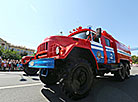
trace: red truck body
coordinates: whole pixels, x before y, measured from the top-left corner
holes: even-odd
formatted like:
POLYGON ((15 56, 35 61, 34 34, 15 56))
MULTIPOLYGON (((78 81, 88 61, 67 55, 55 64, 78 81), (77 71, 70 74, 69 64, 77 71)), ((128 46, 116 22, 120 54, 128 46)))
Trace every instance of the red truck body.
POLYGON ((62 89, 65 94, 73 99, 79 99, 86 96, 91 88, 91 86, 93 82, 94 76, 101 75, 103 76, 105 72, 106 73, 111 72, 117 80, 123 81, 128 78, 129 78, 130 74, 130 62, 132 62, 130 49, 115 39, 109 34, 105 31, 101 31, 101 28, 99 28, 95 31, 87 28, 82 29, 82 27, 75 29, 72 30, 75 32, 71 32, 68 36, 52 36, 45 38, 43 43, 39 45, 37 49, 37 53, 35 55, 33 60, 29 62, 29 66, 30 68, 39 69, 40 67, 40 80, 45 84, 50 84, 48 85, 55 84, 58 80, 60 84, 62 89))
POLYGON ((25 65, 29 63, 30 61, 34 59, 34 57, 32 56, 23 56, 21 62, 24 66, 25 65))
POLYGON ((81 29, 77 28, 79 29, 75 31, 68 36, 52 36, 45 38, 43 43, 38 46, 37 51, 37 52, 34 59, 48 58, 61 59, 65 59, 67 57, 74 47, 86 49, 88 49, 94 57, 94 58, 96 62, 97 68, 98 70, 99 68, 99 67, 98 63, 102 63, 106 65, 107 64, 111 64, 120 63, 120 60, 124 60, 130 62, 132 61, 131 56, 131 54, 130 49, 121 43, 119 42, 115 39, 109 34, 105 31, 102 32, 101 37, 100 39, 99 37, 100 44, 98 41, 98 43, 92 40, 91 41, 87 39, 73 38, 72 36, 77 34, 81 32, 91 31, 94 32, 93 30, 85 28, 86 29, 81 29), (57 56, 56 51, 56 47, 60 47, 60 52, 57 56), (109 55, 107 49, 112 50, 110 51, 114 53, 110 53, 114 55, 111 56, 109 55), (99 57, 104 57, 103 60, 98 62, 97 60, 101 58, 99 57), (93 49, 92 51, 93 47, 98 47, 96 48, 96 53, 94 53, 93 49), (115 57, 112 59, 114 60, 110 62, 110 57, 115 57), (97 48, 101 46, 101 47, 103 50, 102 51, 97 48), (106 43, 106 39, 108 44, 108 40, 110 44, 111 45, 107 45, 106 43), (97 54, 102 54, 101 56, 97 56, 97 54), (92 48, 92 44, 94 45, 92 48), (99 53, 97 53, 98 50, 99 53), (100 46, 98 46, 99 44, 100 46))
POLYGON ((40 69, 36 69, 28 68, 28 65, 31 60, 34 60, 34 56, 23 56, 21 62, 23 64, 23 68, 24 72, 28 75, 36 75, 39 70, 40 69))

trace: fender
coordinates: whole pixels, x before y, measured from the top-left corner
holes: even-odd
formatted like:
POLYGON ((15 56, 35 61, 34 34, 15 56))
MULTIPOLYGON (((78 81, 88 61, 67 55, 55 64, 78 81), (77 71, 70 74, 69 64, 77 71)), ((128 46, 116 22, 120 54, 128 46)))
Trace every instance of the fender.
POLYGON ((90 52, 92 55, 95 61, 96 66, 98 71, 99 69, 99 68, 96 58, 93 53, 91 49, 89 48, 85 48, 80 46, 76 46, 79 44, 77 43, 73 44, 72 44, 68 46, 66 46, 65 50, 66 48, 66 50, 64 54, 60 56, 56 57, 56 59, 64 59, 68 57, 72 51, 76 48, 84 49, 85 50, 90 51, 90 52))
POLYGON ((29 63, 30 61, 34 59, 34 57, 32 56, 24 56, 23 58, 22 56, 21 62, 24 66, 25 65, 29 63))

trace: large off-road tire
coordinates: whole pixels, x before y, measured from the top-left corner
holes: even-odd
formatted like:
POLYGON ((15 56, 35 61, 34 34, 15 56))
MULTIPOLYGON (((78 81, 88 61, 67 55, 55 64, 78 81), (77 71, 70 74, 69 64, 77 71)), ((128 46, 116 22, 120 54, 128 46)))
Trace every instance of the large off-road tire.
POLYGON ((30 68, 26 65, 25 67, 24 65, 24 72, 28 75, 36 75, 39 70, 40 69, 30 68))
POLYGON ((77 58, 76 60, 76 58, 71 60, 71 59, 66 61, 65 68, 65 73, 63 75, 62 81, 60 82, 62 91, 70 98, 76 100, 84 97, 87 96, 91 88, 94 78, 94 76, 91 64, 86 60, 81 58, 77 58))
POLYGON ((126 73, 126 79, 130 78, 130 67, 128 63, 125 63, 126 73))
POLYGON ((125 66, 121 61, 120 64, 120 69, 115 72, 114 75, 115 78, 120 81, 124 81, 126 77, 126 70, 125 66))
POLYGON ((59 80, 59 78, 55 70, 52 69, 51 71, 50 69, 42 69, 40 70, 40 74, 39 74, 40 79, 43 83, 47 85, 53 85, 53 84, 56 84, 57 81, 59 80), (46 75, 47 72, 47 76, 43 76, 43 75, 46 75), (44 74, 42 75, 42 74, 44 74))

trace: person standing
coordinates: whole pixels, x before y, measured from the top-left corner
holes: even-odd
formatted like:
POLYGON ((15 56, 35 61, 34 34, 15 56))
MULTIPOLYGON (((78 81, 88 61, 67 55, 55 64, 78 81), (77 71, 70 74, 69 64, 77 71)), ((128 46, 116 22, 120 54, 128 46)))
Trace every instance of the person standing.
POLYGON ((19 66, 18 60, 14 61, 16 62, 16 70, 18 70, 19 66))
POLYGON ((8 68, 9 66, 9 72, 11 69, 11 61, 10 59, 8 64, 9 64, 8 68))
POLYGON ((3 69, 5 71, 7 66, 7 62, 5 58, 4 60, 3 64, 4 62, 3 69))
POLYGON ((9 61, 11 62, 11 70, 14 70, 14 67, 13 60, 9 61))
POLYGON ((19 65, 20 70, 22 70, 23 69, 23 65, 22 64, 20 60, 19 65))
POLYGON ((0 56, 0 69, 2 69, 2 58, 0 56))
POLYGON ((17 66, 16 65, 16 60, 13 60, 13 66, 15 71, 16 69, 17 66))

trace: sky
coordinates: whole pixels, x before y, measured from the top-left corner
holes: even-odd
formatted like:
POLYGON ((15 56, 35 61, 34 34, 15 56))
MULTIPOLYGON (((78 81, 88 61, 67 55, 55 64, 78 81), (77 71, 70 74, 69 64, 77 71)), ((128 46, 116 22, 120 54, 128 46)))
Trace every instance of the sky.
MULTIPOLYGON (((63 33, 63 35, 68 35, 71 30, 80 26, 84 27, 85 28, 89 25, 91 25, 94 30, 99 27, 100 27, 104 30, 105 30, 110 34, 116 39, 126 45, 132 47, 130 48, 134 48, 138 47, 138 8, 137 3, 138 5, 138 0, 0 0, 0 37, 12 44, 17 45, 25 46, 28 48, 37 49, 37 46, 41 43, 42 43, 45 38, 49 36, 54 35, 60 34, 61 30, 63 33)), ((133 51, 132 54, 138 55, 138 51, 133 51)))

